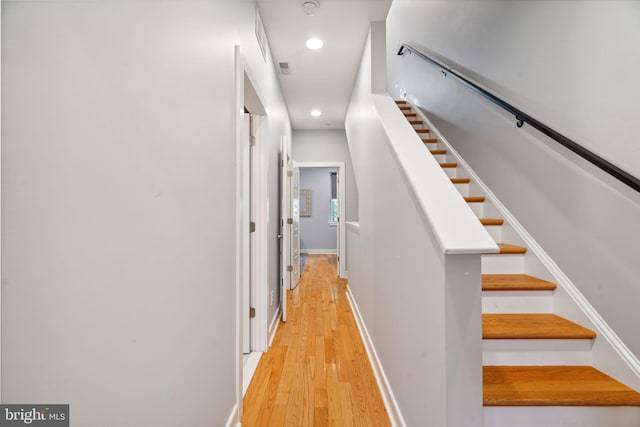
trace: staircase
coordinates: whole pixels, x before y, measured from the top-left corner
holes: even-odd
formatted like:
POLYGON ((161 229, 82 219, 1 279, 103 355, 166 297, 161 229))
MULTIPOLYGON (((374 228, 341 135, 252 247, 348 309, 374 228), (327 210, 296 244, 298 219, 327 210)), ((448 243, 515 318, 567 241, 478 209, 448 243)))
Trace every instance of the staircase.
POLYGON ((473 181, 445 142, 440 140, 425 123, 426 119, 419 110, 404 101, 395 101, 431 153, 500 248, 499 254, 487 254, 482 256, 483 365, 483 401, 485 409, 484 420, 486 426, 640 426, 640 394, 592 366, 594 342, 598 339, 596 331, 554 313, 554 297, 558 291, 552 275, 528 249, 520 236, 500 214, 500 210, 482 193, 482 187, 473 181), (535 277, 524 272, 536 272, 545 277, 535 277))

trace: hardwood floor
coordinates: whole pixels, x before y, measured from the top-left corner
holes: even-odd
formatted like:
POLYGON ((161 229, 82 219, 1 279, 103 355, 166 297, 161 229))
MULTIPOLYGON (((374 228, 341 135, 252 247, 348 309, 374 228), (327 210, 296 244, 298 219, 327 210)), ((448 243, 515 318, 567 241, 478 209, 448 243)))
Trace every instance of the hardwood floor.
POLYGON ((280 324, 272 345, 268 352, 263 355, 245 397, 242 421, 243 427, 360 426, 390 426, 388 417, 346 296, 346 281, 336 277, 336 265, 330 263, 330 255, 309 255, 303 276, 295 290, 288 292, 288 322, 280 324))

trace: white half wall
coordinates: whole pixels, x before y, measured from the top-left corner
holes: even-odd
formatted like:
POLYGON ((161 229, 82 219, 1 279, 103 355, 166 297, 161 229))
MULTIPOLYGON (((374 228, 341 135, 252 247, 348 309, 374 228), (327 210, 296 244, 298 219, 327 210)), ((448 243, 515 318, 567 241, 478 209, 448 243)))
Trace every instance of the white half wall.
POLYGON ((483 180, 548 253, 635 354, 640 356, 640 339, 635 326, 640 320, 635 301, 640 300, 640 265, 637 261, 640 245, 640 195, 526 125, 518 130, 513 119, 450 78, 443 79, 441 72, 413 55, 396 56, 399 45, 403 41, 434 55, 508 100, 526 112, 636 176, 640 176, 640 146, 637 142, 635 125, 640 87, 635 81, 640 67, 640 53, 635 45, 640 36, 638 3, 633 1, 594 2, 590 1, 533 1, 511 2, 498 1, 466 2, 395 0, 387 20, 388 88, 396 100, 404 95, 425 110, 433 122, 483 180))
MULTIPOLYGON (((359 204, 360 216, 358 232, 354 232, 355 225, 349 225, 348 246, 350 271, 349 287, 362 322, 360 326, 368 331, 372 352, 377 354, 378 378, 386 377, 389 387, 384 387, 385 400, 394 425, 481 426, 482 420, 480 254, 498 250, 452 184, 393 101, 386 95, 372 95, 372 41, 377 38, 370 35, 364 48, 360 68, 346 117, 346 130, 359 186, 359 204)), ((381 28, 372 26, 371 35, 381 28)))
POLYGON ((271 288, 278 289, 277 248, 278 205, 277 158, 281 135, 290 135, 290 126, 271 58, 263 59, 254 36, 254 1, 83 2, 51 1, 40 2, 2 1, 2 403, 70 403, 73 425, 110 426, 223 426, 236 408, 236 332, 235 137, 234 46, 239 44, 269 115, 269 184, 271 249, 269 279, 271 288))

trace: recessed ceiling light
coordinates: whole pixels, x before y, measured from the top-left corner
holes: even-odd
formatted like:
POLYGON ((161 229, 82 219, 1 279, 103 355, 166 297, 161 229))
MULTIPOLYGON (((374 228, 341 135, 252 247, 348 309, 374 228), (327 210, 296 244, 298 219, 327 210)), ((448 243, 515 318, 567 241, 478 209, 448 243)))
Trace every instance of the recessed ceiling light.
POLYGON ((309 39, 306 42, 306 47, 310 49, 315 50, 319 49, 323 47, 323 41, 318 38, 314 37, 309 39))
POLYGON ((321 116, 322 112, 319 110, 315 109, 310 112, 311 116, 317 117, 321 116))

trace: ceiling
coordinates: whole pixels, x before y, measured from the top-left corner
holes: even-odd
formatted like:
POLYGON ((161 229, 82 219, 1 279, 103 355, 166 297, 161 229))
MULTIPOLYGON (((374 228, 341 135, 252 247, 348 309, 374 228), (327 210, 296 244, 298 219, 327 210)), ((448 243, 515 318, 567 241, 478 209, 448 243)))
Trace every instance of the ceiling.
POLYGON ((344 118, 358 69, 370 22, 385 20, 392 0, 319 0, 320 6, 313 16, 306 15, 302 9, 303 0, 257 0, 268 41, 279 76, 282 89, 289 112, 293 129, 344 129, 344 118), (319 37, 325 45, 319 50, 309 50, 304 44, 310 37, 319 37), (282 61, 289 64, 289 74, 280 74, 279 65, 282 61), (321 117, 311 117, 310 112, 314 109, 322 110, 321 117))

